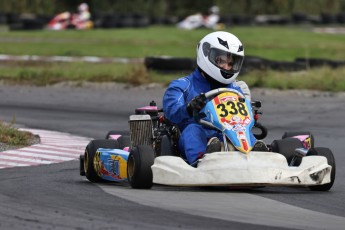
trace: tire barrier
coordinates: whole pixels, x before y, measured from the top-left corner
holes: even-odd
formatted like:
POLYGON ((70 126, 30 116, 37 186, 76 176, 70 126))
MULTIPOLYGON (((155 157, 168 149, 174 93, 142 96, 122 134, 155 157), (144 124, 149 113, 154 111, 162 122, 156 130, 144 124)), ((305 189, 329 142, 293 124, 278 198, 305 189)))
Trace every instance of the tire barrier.
POLYGON ((335 15, 324 13, 323 12, 320 16, 321 20, 321 24, 324 24, 329 25, 327 24, 332 24, 336 23, 336 15, 335 15))
POLYGON ((297 12, 298 13, 293 13, 291 17, 292 18, 292 22, 295 24, 299 24, 304 23, 308 21, 308 17, 305 13, 301 13, 297 12))
MULTIPOLYGON (((306 24, 319 25, 341 25, 345 24, 345 13, 329 14, 324 13, 317 15, 310 15, 303 13, 294 13, 289 16, 283 15, 258 15, 254 16, 242 15, 224 15, 220 17, 220 23, 221 23, 228 27, 235 25, 251 26, 252 25, 283 25, 281 26, 292 24, 298 25, 308 23, 306 24)), ((136 13, 124 13, 120 14, 112 13, 107 14, 96 12, 92 14, 92 19, 95 28, 141 28, 153 25, 175 25, 181 19, 176 16, 150 16, 146 14, 136 13)), ((0 24, 5 24, 9 25, 11 30, 20 30, 43 29, 47 22, 47 20, 42 18, 38 15, 32 15, 33 18, 29 19, 22 19, 21 15, 13 13, 0 13, 0 24)), ((50 19, 54 16, 49 17, 45 16, 45 17, 50 19)))
POLYGON ((291 23, 291 19, 289 17, 280 15, 257 15, 254 19, 256 25, 268 25, 266 24, 275 25, 285 25, 291 23))
POLYGON ((23 18, 25 19, 20 19, 20 21, 16 23, 10 24, 9 27, 10 30, 42 30, 46 24, 43 20, 37 19, 27 19, 23 18))
POLYGON ((49 17, 45 15, 25 15, 19 16, 15 14, 7 14, 6 17, 6 21, 8 25, 10 30, 40 30, 44 28, 46 26, 49 21, 50 17, 49 17))
POLYGON ((2 13, 0 13, 0 23, 1 25, 6 24, 7 24, 7 18, 6 14, 2 13))
MULTIPOLYGON (((241 72, 245 73, 256 70, 268 70, 287 71, 287 72, 304 70, 308 68, 313 68, 323 66, 328 66, 332 68, 336 68, 341 66, 345 66, 345 61, 338 61, 322 59, 310 58, 312 59, 300 58, 296 58, 295 61, 290 62, 284 61, 274 61, 263 58, 252 56, 246 56, 244 60, 241 72)), ((153 57, 147 57, 144 59, 144 63, 147 69, 166 72, 189 71, 193 71, 196 67, 196 59, 190 58, 162 57, 157 56, 153 57)))
POLYGON ((151 21, 149 17, 145 15, 141 14, 111 14, 101 15, 99 14, 94 16, 95 27, 100 28, 137 28, 146 27, 150 25, 151 21))
POLYGON ((192 70, 196 68, 196 64, 195 59, 189 58, 184 58, 168 57, 162 56, 164 57, 146 57, 144 61, 144 63, 147 69, 162 71, 170 72, 171 71, 188 71, 192 70))
POLYGON ((345 22, 345 13, 340 13, 336 15, 336 21, 340 24, 344 24, 345 22))
POLYGON ((294 62, 278 61, 274 61, 258 57, 250 56, 246 56, 243 64, 242 71, 247 72, 254 70, 267 70, 269 69, 281 71, 297 71, 301 70, 306 69, 306 66, 299 62, 294 62))
MULTIPOLYGON (((184 58, 161 56, 163 57, 158 56, 142 58, 106 58, 91 56, 80 57, 62 56, 52 56, 50 57, 33 55, 29 56, 29 55, 18 56, 14 55, 0 55, 0 61, 9 61, 54 62, 81 62, 104 63, 125 63, 144 64, 147 69, 167 72, 192 71, 197 67, 195 58, 184 58)), ((242 68, 241 72, 244 73, 256 70, 264 70, 291 71, 305 70, 308 68, 315 68, 325 66, 336 68, 345 66, 345 61, 340 61, 323 59, 313 58, 309 59, 303 58, 297 58, 292 62, 275 61, 253 56, 246 56, 242 68)))
POLYGON ((312 58, 308 59, 304 58, 296 58, 295 61, 297 63, 299 63, 304 66, 313 68, 314 67, 328 66, 332 68, 336 68, 338 67, 345 66, 345 61, 327 60, 328 59, 312 58))

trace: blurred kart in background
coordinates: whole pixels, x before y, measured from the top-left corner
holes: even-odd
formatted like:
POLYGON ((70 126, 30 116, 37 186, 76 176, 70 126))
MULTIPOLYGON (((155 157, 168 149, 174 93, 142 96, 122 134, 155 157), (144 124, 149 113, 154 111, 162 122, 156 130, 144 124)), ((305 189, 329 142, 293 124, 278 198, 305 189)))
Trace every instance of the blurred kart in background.
POLYGON ((64 12, 57 15, 47 23, 47 28, 51 30, 56 30, 75 29, 80 29, 78 30, 85 29, 89 29, 93 28, 93 22, 90 20, 82 20, 78 14, 72 14, 69 12, 64 12))

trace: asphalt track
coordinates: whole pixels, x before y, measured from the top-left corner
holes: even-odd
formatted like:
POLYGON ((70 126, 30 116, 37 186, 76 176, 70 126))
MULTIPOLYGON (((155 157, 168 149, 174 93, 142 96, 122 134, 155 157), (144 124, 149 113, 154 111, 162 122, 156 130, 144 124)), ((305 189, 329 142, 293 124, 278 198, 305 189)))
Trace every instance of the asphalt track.
MULTIPOLYGON (((270 132, 265 141, 269 142, 280 137, 286 130, 309 130, 313 132, 316 140, 316 146, 331 147, 336 158, 337 172, 335 184, 330 192, 312 192, 304 188, 287 188, 277 187, 252 190, 237 190, 226 188, 185 188, 157 186, 147 191, 130 189, 126 184, 92 184, 78 175, 78 161, 30 167, 19 167, 0 170, 0 229, 159 229, 316 229, 345 229, 344 164, 343 143, 345 134, 343 118, 345 114, 344 94, 337 94, 291 91, 287 92, 258 90, 253 90, 253 99, 260 99, 263 103, 261 122, 267 126, 270 132)), ((15 115, 16 123, 35 128, 66 132, 81 136, 93 138, 103 138, 108 130, 126 132, 128 115, 133 112, 134 108, 148 104, 153 99, 161 106, 161 99, 164 89, 156 86, 134 88, 118 85, 98 85, 79 87, 71 87, 67 84, 53 87, 34 87, 0 86, 0 121, 10 121, 15 115)))

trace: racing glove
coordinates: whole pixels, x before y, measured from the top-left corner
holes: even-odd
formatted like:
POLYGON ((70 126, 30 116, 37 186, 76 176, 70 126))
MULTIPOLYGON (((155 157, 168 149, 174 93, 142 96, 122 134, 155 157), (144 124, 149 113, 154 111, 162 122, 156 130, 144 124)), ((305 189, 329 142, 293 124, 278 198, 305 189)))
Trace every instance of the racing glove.
POLYGON ((235 83, 240 87, 244 95, 247 100, 251 101, 251 93, 249 88, 247 84, 243 81, 236 81, 235 83))
POLYGON ((206 103, 206 99, 204 94, 202 92, 201 94, 193 98, 187 105, 187 111, 190 116, 193 116, 193 111, 200 112, 200 110, 204 107, 206 103))

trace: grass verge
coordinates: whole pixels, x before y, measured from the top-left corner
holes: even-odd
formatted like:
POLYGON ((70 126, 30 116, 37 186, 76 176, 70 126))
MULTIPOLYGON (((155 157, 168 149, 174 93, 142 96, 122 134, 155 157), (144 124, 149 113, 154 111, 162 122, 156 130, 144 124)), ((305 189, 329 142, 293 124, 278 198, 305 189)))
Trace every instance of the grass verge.
POLYGON ((304 89, 336 92, 345 91, 345 67, 339 68, 321 67, 319 68, 307 69, 303 71, 291 72, 280 72, 271 70, 259 71, 254 71, 247 74, 239 77, 242 80, 246 81, 250 87, 261 87, 279 89, 285 90, 292 89, 304 89))
POLYGON ((14 121, 8 124, 0 121, 0 143, 2 143, 10 146, 19 147, 23 147, 31 145, 34 139, 38 137, 29 132, 25 131, 18 130, 14 125, 14 121))
MULTIPOLYGON (((152 26, 147 28, 100 29, 84 31, 69 30, 65 31, 50 31, 46 30, 36 31, 12 31, 0 30, 0 48, 1 54, 24 55, 57 56, 87 56, 140 58, 151 56, 164 55, 178 57, 195 57, 195 48, 200 39, 212 31, 208 29, 188 30, 181 30, 173 26, 152 26)), ((296 57, 309 58, 319 58, 339 60, 344 60, 345 56, 343 51, 345 50, 344 35, 340 34, 321 34, 313 32, 312 25, 294 26, 234 26, 224 29, 238 36, 244 45, 246 55, 257 56, 272 60, 283 61, 293 61, 296 57)))

